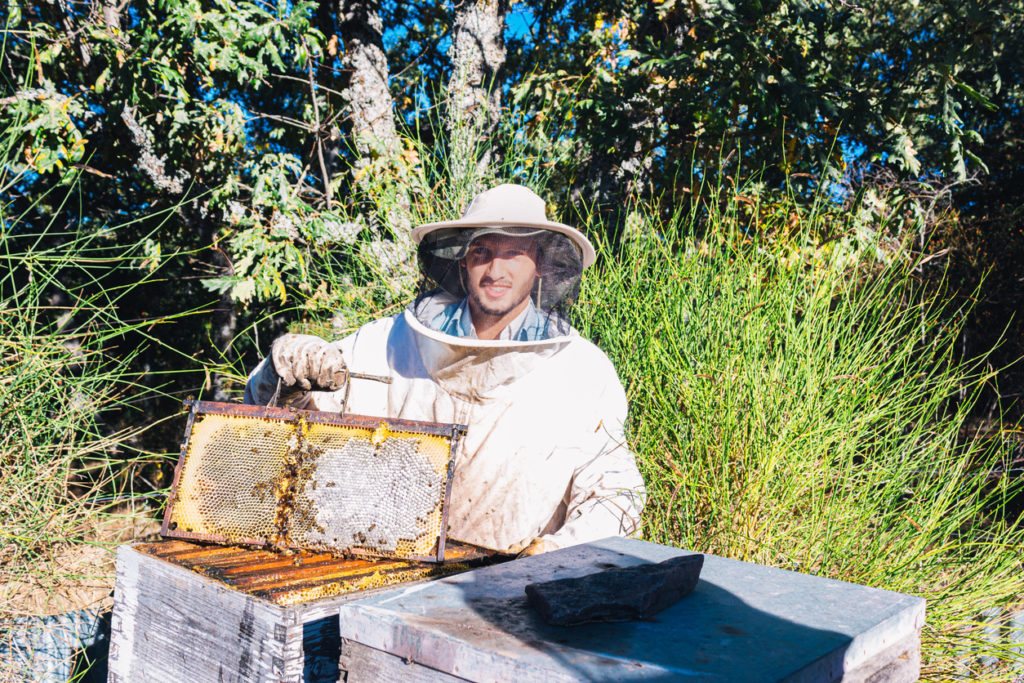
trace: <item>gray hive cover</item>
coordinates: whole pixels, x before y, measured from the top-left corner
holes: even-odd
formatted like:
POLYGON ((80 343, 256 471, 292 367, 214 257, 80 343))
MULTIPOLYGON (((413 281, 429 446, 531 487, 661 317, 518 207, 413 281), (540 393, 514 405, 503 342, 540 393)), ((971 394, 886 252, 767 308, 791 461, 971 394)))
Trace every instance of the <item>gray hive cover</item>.
POLYGON ((862 680, 884 667, 888 681, 916 680, 919 664, 919 633, 924 622, 925 600, 913 596, 707 555, 697 586, 690 595, 646 621, 560 627, 547 625, 526 603, 525 584, 583 575, 609 567, 662 561, 688 552, 632 539, 608 539, 456 575, 430 583, 395 589, 340 606, 340 636, 417 664, 471 680, 595 680, 672 679, 738 681, 805 681, 862 680))

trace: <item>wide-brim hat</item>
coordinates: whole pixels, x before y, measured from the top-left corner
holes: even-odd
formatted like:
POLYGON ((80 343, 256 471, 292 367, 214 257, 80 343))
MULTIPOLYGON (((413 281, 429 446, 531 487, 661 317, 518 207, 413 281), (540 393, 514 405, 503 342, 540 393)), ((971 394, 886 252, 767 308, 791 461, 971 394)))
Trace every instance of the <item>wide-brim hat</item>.
POLYGON ((418 245, 427 234, 441 229, 464 228, 494 228, 496 233, 508 228, 531 228, 547 230, 565 235, 579 249, 583 268, 592 265, 596 259, 595 249, 585 235, 573 227, 547 219, 544 200, 528 188, 514 184, 502 184, 475 196, 459 219, 420 225, 412 230, 411 236, 418 245))

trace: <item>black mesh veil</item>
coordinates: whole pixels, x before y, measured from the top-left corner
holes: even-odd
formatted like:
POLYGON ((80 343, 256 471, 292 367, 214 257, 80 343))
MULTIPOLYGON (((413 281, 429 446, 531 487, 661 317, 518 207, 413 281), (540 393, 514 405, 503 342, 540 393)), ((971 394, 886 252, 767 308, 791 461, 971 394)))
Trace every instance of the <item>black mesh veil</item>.
POLYGON ((442 307, 460 303, 465 300, 468 294, 462 262, 474 240, 488 234, 496 234, 529 239, 536 245, 536 275, 529 296, 536 315, 542 320, 543 333, 535 338, 549 338, 569 333, 572 308, 578 296, 583 264, 580 250, 569 237, 561 233, 544 229, 508 227, 478 227, 474 228, 442 228, 424 235, 418 247, 418 255, 422 278, 419 296, 413 304, 413 314, 425 325, 437 329, 438 312, 442 307))

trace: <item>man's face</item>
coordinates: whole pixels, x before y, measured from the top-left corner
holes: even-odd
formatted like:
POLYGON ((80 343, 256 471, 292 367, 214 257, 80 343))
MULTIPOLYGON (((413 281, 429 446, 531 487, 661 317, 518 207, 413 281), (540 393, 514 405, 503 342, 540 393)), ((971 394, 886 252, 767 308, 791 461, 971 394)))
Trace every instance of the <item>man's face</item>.
POLYGON ((525 308, 537 274, 538 245, 531 237, 520 237, 495 234, 487 234, 474 239, 462 261, 465 267, 467 286, 472 306, 488 316, 503 317, 509 314, 517 315, 525 308))

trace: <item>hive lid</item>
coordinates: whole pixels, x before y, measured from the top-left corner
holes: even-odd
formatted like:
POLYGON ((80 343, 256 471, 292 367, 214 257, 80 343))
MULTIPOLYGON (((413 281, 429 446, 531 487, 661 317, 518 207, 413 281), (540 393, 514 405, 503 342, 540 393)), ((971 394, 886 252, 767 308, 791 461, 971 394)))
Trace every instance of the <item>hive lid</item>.
POLYGON ((161 532, 166 537, 249 545, 438 562, 443 562, 455 447, 465 431, 464 426, 206 401, 189 401, 190 413, 161 532))

